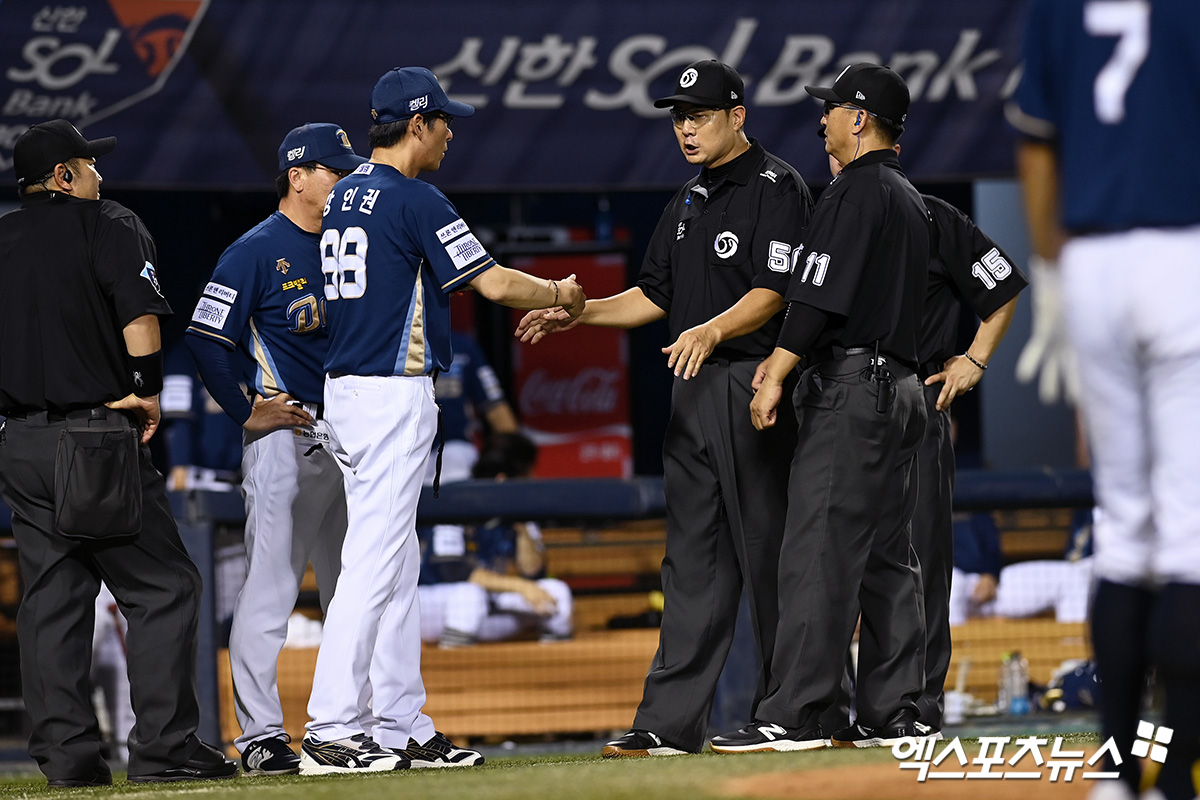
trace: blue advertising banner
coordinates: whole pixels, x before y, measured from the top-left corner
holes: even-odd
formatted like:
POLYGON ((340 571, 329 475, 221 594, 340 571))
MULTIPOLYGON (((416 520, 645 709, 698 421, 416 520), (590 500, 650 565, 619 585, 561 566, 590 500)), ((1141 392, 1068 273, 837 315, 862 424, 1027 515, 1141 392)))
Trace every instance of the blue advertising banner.
POLYGON ((829 176, 822 143, 815 135, 821 110, 802 86, 830 83, 845 64, 865 60, 888 64, 904 76, 914 96, 901 156, 911 177, 922 181, 1011 174, 1014 137, 1003 122, 1002 107, 1018 76, 1018 44, 1026 3, 1012 0, 793 0, 789 2, 616 0, 446 0, 434 2, 379 0, 0 0, 0 182, 12 183, 12 147, 16 137, 34 121, 66 116, 90 136, 117 135, 121 144, 101 165, 106 181, 119 187, 264 188, 276 174, 275 151, 287 130, 306 121, 336 121, 365 154, 370 88, 392 66, 421 65, 432 67, 454 98, 476 105, 478 114, 457 124, 448 156, 433 181, 447 190, 623 189, 674 187, 690 175, 664 110, 653 109, 652 99, 670 94, 677 76, 691 60, 715 57, 734 65, 747 80, 748 132, 816 183, 829 176))

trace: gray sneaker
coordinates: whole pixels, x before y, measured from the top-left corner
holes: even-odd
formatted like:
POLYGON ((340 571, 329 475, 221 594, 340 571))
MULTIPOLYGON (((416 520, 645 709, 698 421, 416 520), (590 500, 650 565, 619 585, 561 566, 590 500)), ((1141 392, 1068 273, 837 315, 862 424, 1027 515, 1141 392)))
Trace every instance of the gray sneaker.
POLYGON ((247 776, 294 774, 300 771, 300 757, 288 745, 291 737, 285 734, 278 737, 268 737, 256 740, 247 745, 242 757, 243 774, 247 776))

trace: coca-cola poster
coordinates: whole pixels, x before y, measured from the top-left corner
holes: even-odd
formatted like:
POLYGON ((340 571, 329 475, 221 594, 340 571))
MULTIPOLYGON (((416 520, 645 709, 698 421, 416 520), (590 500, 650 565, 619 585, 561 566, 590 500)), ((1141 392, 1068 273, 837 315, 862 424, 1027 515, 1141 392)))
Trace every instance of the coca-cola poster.
MULTIPOLYGON (((524 429, 539 446, 539 456, 534 475, 538 477, 628 477, 632 470, 632 450, 628 390, 628 357, 625 331, 581 325, 567 332, 545 337, 537 345, 515 344, 514 381, 519 412, 524 429)), ((626 261, 623 253, 529 255, 510 259, 509 265, 537 276, 558 279, 574 273, 589 297, 606 297, 626 289, 626 261)), ((514 325, 525 312, 513 313, 514 325)))

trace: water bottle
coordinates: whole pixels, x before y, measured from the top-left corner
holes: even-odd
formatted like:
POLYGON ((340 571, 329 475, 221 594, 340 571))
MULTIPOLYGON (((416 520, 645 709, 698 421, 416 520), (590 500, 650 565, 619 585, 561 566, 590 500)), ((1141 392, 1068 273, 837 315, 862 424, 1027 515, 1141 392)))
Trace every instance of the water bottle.
POLYGON ((1028 662, 1018 651, 1003 655, 998 678, 998 696, 997 709, 999 713, 1022 715, 1029 713, 1028 686, 1029 679, 1028 662))
POLYGON ((1010 678, 1012 685, 1010 692, 1009 713, 1016 715, 1024 715, 1030 713, 1029 692, 1029 668, 1028 661, 1018 652, 1014 652, 1010 661, 1010 678))
POLYGON ((997 687, 998 691, 996 707, 998 713, 1003 714, 1008 713, 1011 706, 1012 694, 1012 682, 1010 676, 1010 664, 1013 653, 1004 653, 1002 657, 998 672, 997 687))

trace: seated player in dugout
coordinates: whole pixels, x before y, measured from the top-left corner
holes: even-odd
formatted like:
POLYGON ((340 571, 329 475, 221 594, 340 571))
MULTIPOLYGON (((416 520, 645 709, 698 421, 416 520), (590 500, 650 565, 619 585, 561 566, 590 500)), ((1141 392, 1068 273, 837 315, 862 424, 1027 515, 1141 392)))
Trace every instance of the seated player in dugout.
MULTIPOLYGON (((534 635, 543 643, 570 639, 573 631, 571 589, 561 580, 546 577, 546 557, 540 529, 535 522, 507 523, 497 517, 475 527, 440 525, 419 529, 422 557, 419 591, 422 640, 448 648, 534 635)), ((524 435, 513 433, 489 437, 474 468, 474 478, 501 481, 528 476, 537 457, 536 445, 524 435)))

